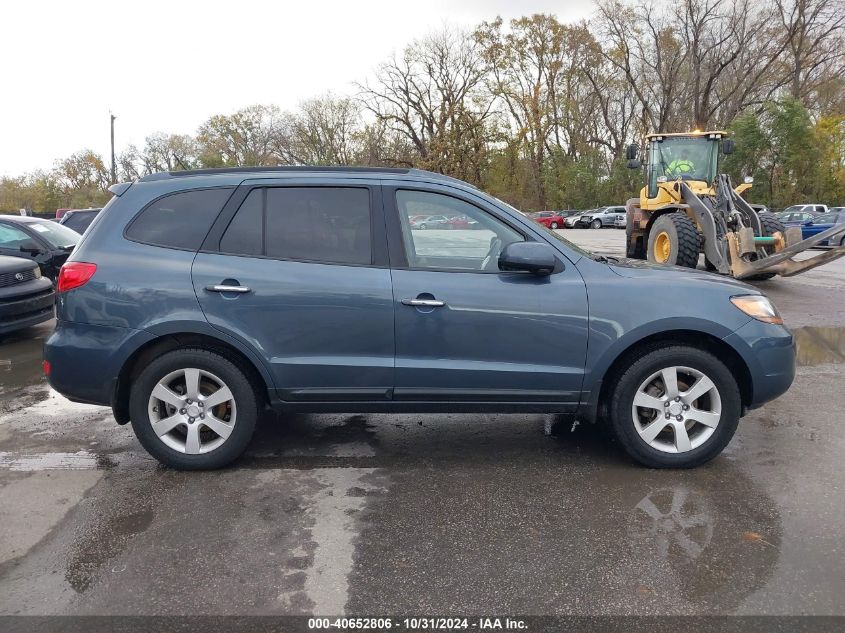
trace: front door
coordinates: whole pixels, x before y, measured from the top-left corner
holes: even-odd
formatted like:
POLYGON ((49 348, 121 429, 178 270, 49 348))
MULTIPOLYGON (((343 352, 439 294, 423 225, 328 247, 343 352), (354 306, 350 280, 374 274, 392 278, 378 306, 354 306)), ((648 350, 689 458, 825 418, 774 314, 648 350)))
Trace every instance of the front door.
POLYGON ((196 258, 192 270, 194 288, 207 319, 214 326, 248 344, 271 369, 279 398, 288 401, 335 401, 388 400, 393 383, 394 334, 391 277, 386 262, 386 247, 379 186, 358 181, 348 186, 274 186, 258 184, 241 187, 224 210, 196 258))
POLYGON ((577 403, 582 385, 587 341, 587 299, 585 285, 577 269, 563 257, 555 274, 543 277, 521 272, 499 272, 498 255, 508 243, 532 238, 478 198, 443 186, 411 184, 383 189, 389 216, 396 327, 396 375, 395 400, 430 402, 434 401, 558 403, 562 411, 577 403), (471 218, 466 228, 417 230, 408 218, 424 213, 471 218))

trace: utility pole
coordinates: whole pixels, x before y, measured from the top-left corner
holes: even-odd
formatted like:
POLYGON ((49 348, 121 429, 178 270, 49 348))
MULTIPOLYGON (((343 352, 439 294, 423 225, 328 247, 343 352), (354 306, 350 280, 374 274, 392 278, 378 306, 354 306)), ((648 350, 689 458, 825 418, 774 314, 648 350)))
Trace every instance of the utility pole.
POLYGON ((111 135, 111 183, 116 185, 116 165, 115 156, 114 133, 114 123, 116 116, 110 113, 111 135))

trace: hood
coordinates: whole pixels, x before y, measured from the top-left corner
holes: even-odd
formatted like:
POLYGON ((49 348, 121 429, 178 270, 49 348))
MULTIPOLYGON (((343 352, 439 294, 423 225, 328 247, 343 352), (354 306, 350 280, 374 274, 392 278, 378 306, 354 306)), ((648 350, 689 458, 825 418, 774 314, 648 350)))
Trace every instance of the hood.
POLYGON ((756 288, 746 283, 727 276, 707 271, 676 266, 668 266, 652 263, 644 260, 621 259, 610 263, 608 268, 621 277, 636 279, 646 279, 670 283, 682 281, 705 284, 718 284, 737 294, 764 294, 756 288))
POLYGON ((38 267, 37 263, 27 258, 11 256, 0 256, 0 273, 14 273, 28 271, 38 267))

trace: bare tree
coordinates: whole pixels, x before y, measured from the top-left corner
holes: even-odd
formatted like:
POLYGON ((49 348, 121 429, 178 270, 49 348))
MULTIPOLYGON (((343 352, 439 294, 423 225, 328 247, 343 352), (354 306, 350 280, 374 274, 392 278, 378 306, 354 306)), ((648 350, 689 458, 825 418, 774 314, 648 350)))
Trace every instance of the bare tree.
POLYGON ((825 84, 841 77, 845 69, 845 0, 774 0, 780 22, 784 30, 788 47, 788 73, 790 94, 797 99, 807 99, 825 84))
POLYGON ((390 130, 405 138, 414 149, 420 166, 477 182, 481 176, 485 132, 484 128, 490 114, 490 104, 484 100, 480 87, 485 71, 479 47, 468 34, 451 29, 447 29, 409 45, 402 54, 379 66, 374 82, 360 85, 361 97, 366 109, 390 130))

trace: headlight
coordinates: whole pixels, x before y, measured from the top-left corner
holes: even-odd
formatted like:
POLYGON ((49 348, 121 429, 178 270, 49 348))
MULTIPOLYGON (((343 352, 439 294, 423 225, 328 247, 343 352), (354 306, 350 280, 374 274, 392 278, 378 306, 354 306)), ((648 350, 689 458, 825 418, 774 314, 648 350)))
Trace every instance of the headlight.
POLYGON ((36 267, 34 271, 34 279, 38 279, 42 277, 42 273, 41 272, 40 267, 36 267))
POLYGON ((760 295, 731 296, 731 302, 744 313, 755 319, 768 323, 779 324, 783 324, 783 320, 774 306, 767 297, 760 295))

